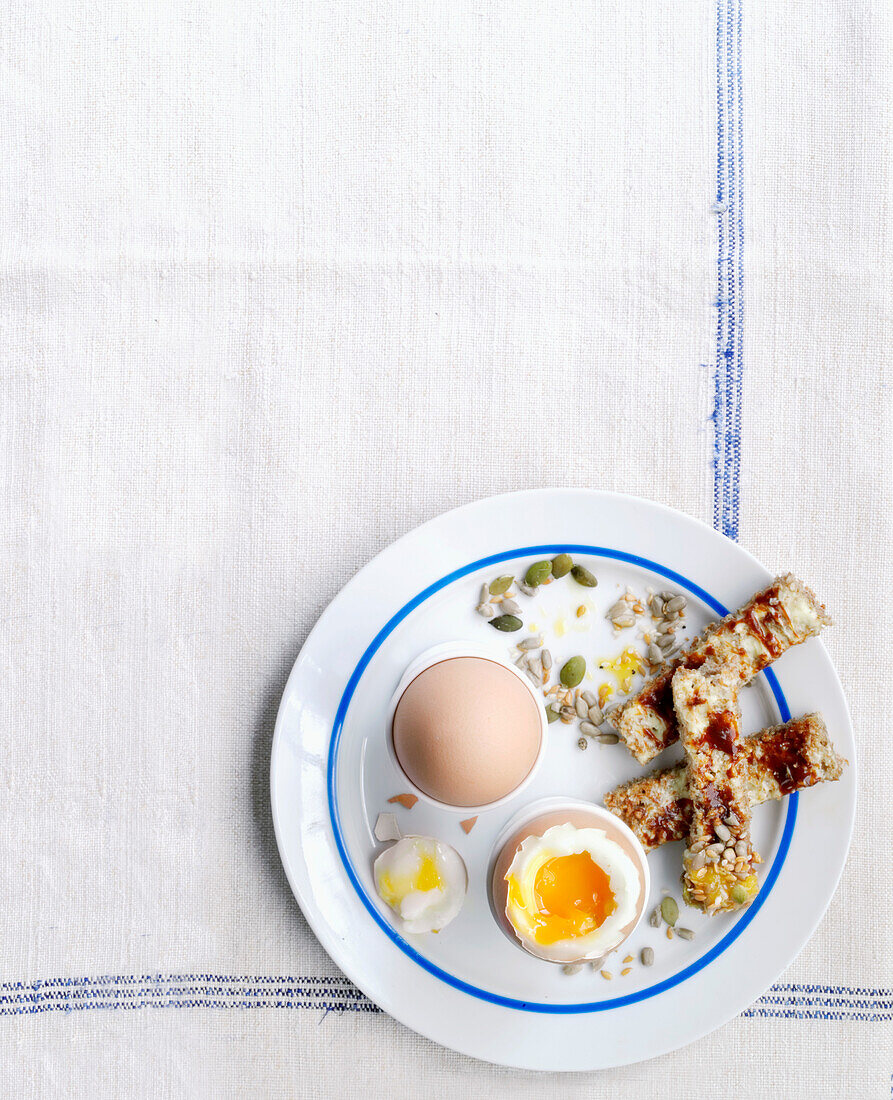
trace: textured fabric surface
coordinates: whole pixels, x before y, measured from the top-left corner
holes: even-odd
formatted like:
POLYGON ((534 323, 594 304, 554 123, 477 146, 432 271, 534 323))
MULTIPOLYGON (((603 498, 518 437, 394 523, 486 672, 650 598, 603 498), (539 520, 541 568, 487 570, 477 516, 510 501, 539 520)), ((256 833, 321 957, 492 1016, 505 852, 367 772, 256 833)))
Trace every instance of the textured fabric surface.
POLYGON ((13 1096, 588 1096, 887 1097, 892 1082, 890 941, 884 923, 891 837, 886 720, 893 683, 883 651, 893 608, 885 581, 891 541, 890 189, 893 17, 886 3, 718 2, 651 0, 556 3, 273 2, 253 5, 10 0, 0 16, 4 49, 0 418, 3 763, 0 808, 0 1085, 13 1096), (415 1036, 353 993, 310 933, 284 881, 272 834, 267 783, 273 720, 286 676, 312 623, 348 577, 395 537, 447 509, 485 495, 547 484, 637 492, 719 525, 771 568, 792 568, 817 587, 838 621, 826 639, 854 711, 862 781, 854 844, 838 893, 806 949, 751 1012, 689 1048, 638 1066, 596 1074, 546 1077, 485 1066, 415 1036), (738 16, 745 75, 737 87, 738 16))

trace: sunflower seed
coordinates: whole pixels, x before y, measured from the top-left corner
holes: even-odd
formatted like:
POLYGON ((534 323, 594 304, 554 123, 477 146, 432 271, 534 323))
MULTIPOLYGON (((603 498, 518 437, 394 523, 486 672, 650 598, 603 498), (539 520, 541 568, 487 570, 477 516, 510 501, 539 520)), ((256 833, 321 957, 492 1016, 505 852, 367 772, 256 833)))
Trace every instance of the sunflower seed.
POLYGON ((479 603, 482 605, 488 603, 491 593, 489 585, 485 584, 481 587, 479 603))
POLYGON ((516 668, 525 669, 529 667, 529 663, 530 655, 524 651, 515 662, 516 668))
POLYGON ((649 923, 652 927, 657 928, 661 925, 661 915, 660 908, 656 907, 651 913, 649 917, 649 923))
POLYGON ((572 721, 576 717, 576 713, 573 707, 567 706, 561 706, 560 713, 562 719, 568 722, 572 721))
POLYGON ((602 734, 598 734, 596 740, 600 743, 606 745, 616 745, 620 739, 617 734, 607 733, 602 734))
POLYGON ((663 662, 663 654, 661 650, 657 645, 652 643, 648 647, 647 654, 649 661, 653 664, 658 665, 663 662))
POLYGON ((588 717, 588 706, 582 696, 578 696, 575 702, 575 709, 577 714, 581 719, 586 720, 588 717))
POLYGON ((518 648, 523 651, 527 651, 540 648, 542 645, 542 636, 531 636, 518 643, 518 648))
POLYGON ((553 662, 551 652, 547 649, 543 649, 541 655, 541 659, 544 670, 548 671, 551 669, 553 662))
POLYGON ((580 729, 583 734, 589 737, 594 737, 598 735, 597 727, 588 721, 582 721, 580 725, 580 729))
POLYGON ((676 928, 675 930, 677 935, 681 938, 689 941, 695 939, 695 932, 686 928, 676 928))
POLYGON ((588 748, 588 740, 584 737, 579 737, 577 744, 579 749, 584 750, 588 748))
POLYGON ((664 600, 659 595, 655 594, 651 599, 650 603, 653 615, 659 617, 663 614, 664 606, 664 600))
POLYGON ((746 858, 748 854, 748 844, 744 841, 738 841, 735 845, 735 852, 739 857, 746 858))
POLYGON ((611 619, 613 627, 621 629, 635 625, 635 616, 632 614, 625 614, 611 619))
POLYGON ((492 619, 495 613, 494 608, 489 604, 485 603, 478 606, 477 611, 481 616, 487 619, 492 619))
POLYGON ((534 587, 530 586, 523 582, 519 582, 518 585, 519 590, 526 596, 530 597, 534 595, 535 591, 534 587))
POLYGON ((656 645, 661 652, 662 659, 664 658, 666 651, 673 647, 675 643, 675 637, 671 634, 664 634, 657 637, 656 645))
POLYGON ((724 842, 728 842, 731 837, 730 829, 725 825, 719 822, 714 829, 715 835, 724 842))
POLYGON ((517 602, 509 598, 504 598, 501 604, 501 610, 505 613, 509 613, 515 615, 521 615, 521 609, 517 602))
POLYGON ((597 702, 596 696, 589 690, 586 690, 581 693, 582 697, 587 703, 591 707, 595 706, 597 702))
POLYGON ((620 599, 610 607, 606 614, 606 618, 610 620, 628 612, 628 605, 626 601, 622 599, 620 599))
POLYGON ((654 961, 654 950, 650 946, 642 949, 641 954, 641 962, 643 966, 648 967, 652 966, 654 961))
POLYGON ((678 595, 666 602, 665 611, 670 612, 678 612, 685 608, 687 604, 687 600, 684 596, 678 595))
POLYGON ((602 725, 604 721, 604 716, 602 711, 596 702, 596 704, 590 706, 588 718, 590 722, 592 722, 596 727, 602 725))
POLYGON ((562 965, 562 972, 566 975, 573 975, 581 971, 583 968, 582 964, 576 963, 571 963, 562 965))
POLYGON ((730 814, 725 818, 723 819, 724 823, 731 828, 736 829, 740 827, 740 823, 736 815, 730 814))
POLYGON ((537 687, 541 687, 541 676, 539 676, 532 670, 529 667, 526 671, 526 674, 533 684, 537 687))
POLYGON ((689 865, 689 871, 695 871, 699 870, 706 865, 706 856, 703 850, 693 856, 689 865))
POLYGON ((603 966, 606 960, 606 956, 591 960, 590 963, 591 968, 596 971, 600 970, 603 966))

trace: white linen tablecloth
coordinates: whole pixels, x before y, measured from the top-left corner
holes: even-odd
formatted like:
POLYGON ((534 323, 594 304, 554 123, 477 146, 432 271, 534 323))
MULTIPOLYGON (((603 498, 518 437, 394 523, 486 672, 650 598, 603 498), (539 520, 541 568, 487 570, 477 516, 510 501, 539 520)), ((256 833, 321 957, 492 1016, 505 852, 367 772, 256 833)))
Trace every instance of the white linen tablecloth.
POLYGON ((890 194, 893 13, 886 2, 737 0, 612 0, 545 3, 276 0, 266 3, 9 0, 2 10, 2 353, 0 434, 3 726, 0 856, 0 1087, 8 1097, 287 1097, 887 1097, 891 1086, 890 856, 889 657, 891 527, 890 194), (643 494, 716 524, 772 568, 792 568, 816 587, 838 619, 826 638, 851 703, 860 748, 861 794, 853 849, 835 899, 806 949, 754 1009, 698 1043, 652 1062, 598 1074, 547 1077, 491 1067, 434 1046, 375 1010, 342 979, 305 924, 278 865, 267 796, 272 721, 287 673, 312 623, 342 584, 380 548, 421 521, 483 495, 540 485, 577 485, 643 494))

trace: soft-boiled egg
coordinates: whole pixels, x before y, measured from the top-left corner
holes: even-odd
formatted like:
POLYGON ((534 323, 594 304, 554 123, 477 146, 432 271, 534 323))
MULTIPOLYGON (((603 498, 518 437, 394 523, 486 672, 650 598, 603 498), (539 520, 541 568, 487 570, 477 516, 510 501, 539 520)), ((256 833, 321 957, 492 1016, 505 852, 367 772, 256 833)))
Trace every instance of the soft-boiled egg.
POLYGON ((505 916, 520 944, 535 956, 554 962, 572 962, 601 957, 618 946, 632 932, 644 906, 643 871, 626 845, 610 837, 604 828, 568 820, 528 833, 516 848, 505 874, 505 916))
POLYGON ((379 896, 396 914, 400 928, 407 933, 439 932, 457 916, 463 905, 467 888, 467 872, 463 861, 456 850, 449 845, 432 837, 406 836, 382 852, 374 861, 374 879, 379 896))

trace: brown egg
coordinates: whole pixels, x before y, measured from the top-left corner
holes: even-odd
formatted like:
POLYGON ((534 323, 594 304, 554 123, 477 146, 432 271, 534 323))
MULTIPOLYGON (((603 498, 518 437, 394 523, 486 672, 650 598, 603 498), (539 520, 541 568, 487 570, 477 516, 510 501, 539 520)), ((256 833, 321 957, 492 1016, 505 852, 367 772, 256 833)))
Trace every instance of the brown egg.
POLYGON ((431 665, 412 680, 397 703, 392 726, 393 743, 398 762, 412 783, 431 798, 455 807, 478 807, 494 802, 515 791, 532 771, 542 744, 542 717, 531 692, 511 670, 496 662, 482 657, 454 657, 431 665))

